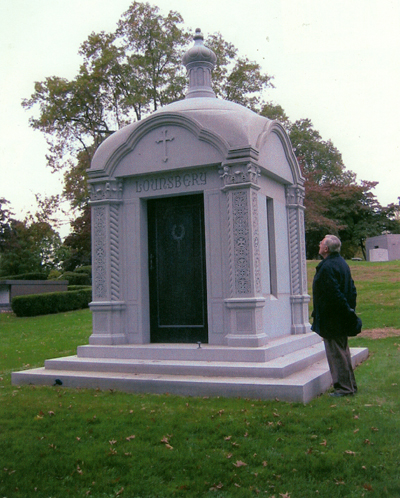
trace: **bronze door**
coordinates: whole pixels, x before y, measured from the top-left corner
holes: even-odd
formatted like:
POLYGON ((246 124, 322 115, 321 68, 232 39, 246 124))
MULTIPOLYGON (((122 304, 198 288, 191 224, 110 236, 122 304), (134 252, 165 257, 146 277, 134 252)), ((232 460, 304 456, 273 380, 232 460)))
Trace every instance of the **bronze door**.
POLYGON ((204 343, 208 342, 206 296, 206 281, 203 196, 197 194, 152 200, 148 200, 149 258, 150 309, 151 342, 176 343, 195 343, 200 341, 204 343))

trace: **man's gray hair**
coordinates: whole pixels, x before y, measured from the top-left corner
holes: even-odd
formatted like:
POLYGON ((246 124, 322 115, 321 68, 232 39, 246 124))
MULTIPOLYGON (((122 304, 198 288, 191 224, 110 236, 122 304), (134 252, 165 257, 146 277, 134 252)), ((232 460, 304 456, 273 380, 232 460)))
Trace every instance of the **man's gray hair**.
POLYGON ((324 239, 327 247, 328 247, 330 253, 340 252, 341 246, 341 242, 339 238, 337 236, 333 235, 326 235, 324 239))

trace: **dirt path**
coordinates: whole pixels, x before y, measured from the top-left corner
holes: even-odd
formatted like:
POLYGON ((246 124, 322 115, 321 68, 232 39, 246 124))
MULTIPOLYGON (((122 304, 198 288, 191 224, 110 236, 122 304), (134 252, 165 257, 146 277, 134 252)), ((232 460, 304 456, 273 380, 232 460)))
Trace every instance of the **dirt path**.
POLYGON ((376 329, 364 330, 357 336, 360 337, 364 337, 374 339, 379 339, 383 338, 388 337, 400 336, 400 331, 399 329, 389 328, 379 328, 381 329, 376 329))

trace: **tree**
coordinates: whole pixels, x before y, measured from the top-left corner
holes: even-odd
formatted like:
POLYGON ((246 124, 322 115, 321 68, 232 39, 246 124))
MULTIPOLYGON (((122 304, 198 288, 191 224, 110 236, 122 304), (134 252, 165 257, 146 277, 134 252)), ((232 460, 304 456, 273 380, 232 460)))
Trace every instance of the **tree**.
POLYGON ((238 52, 233 44, 225 41, 220 33, 215 33, 207 38, 207 47, 215 52, 217 59, 216 66, 213 72, 213 89, 218 97, 246 106, 256 112, 260 112, 263 108, 264 102, 262 97, 263 93, 266 88, 273 88, 272 77, 265 73, 263 73, 259 64, 244 57, 238 57, 238 52))
POLYGON ((12 233, 12 217, 15 214, 8 208, 10 202, 4 198, 0 198, 0 254, 6 245, 8 240, 12 233))
POLYGON ((91 265, 91 214, 90 207, 86 206, 82 211, 82 215, 79 216, 71 223, 72 231, 64 240, 63 247, 68 249, 68 254, 62 262, 62 266, 65 271, 72 271, 81 266, 91 265))
POLYGON ((48 223, 37 221, 31 222, 27 220, 22 221, 12 220, 11 227, 11 234, 3 248, 1 253, 0 270, 0 275, 15 275, 33 272, 48 273, 51 269, 59 267, 60 263, 60 259, 57 254, 61 247, 61 240, 58 234, 48 223))
MULTIPOLYGON (((48 165, 54 170, 64 170, 64 184, 63 197, 70 202, 75 219, 65 245, 71 253, 64 264, 71 270, 75 264, 87 264, 90 253, 90 219, 88 205, 87 171, 95 151, 101 142, 117 130, 133 121, 138 121, 161 106, 183 98, 187 81, 181 63, 184 52, 188 49, 192 35, 183 25, 183 17, 173 10, 163 16, 157 7, 134 1, 118 22, 117 29, 112 33, 92 33, 80 48, 82 63, 76 77, 71 81, 53 76, 35 84, 35 90, 30 99, 23 100, 25 109, 39 109, 39 116, 30 120, 31 126, 45 134, 49 144, 48 165)), ((264 116, 281 121, 288 133, 305 179, 306 228, 307 256, 315 256, 319 240, 328 232, 340 234, 346 254, 354 254, 359 246, 362 251, 364 238, 384 229, 396 230, 390 218, 394 211, 380 206, 371 192, 375 185, 371 182, 357 183, 355 174, 345 168, 341 154, 330 140, 324 140, 308 118, 291 123, 281 106, 263 100, 266 88, 273 88, 272 77, 263 72, 259 64, 238 55, 238 51, 232 43, 225 41, 219 32, 207 37, 206 45, 218 56, 213 78, 213 87, 217 96, 244 105, 264 116)), ((41 221, 50 222, 50 206, 54 208, 60 200, 49 198, 43 205, 47 218, 41 221)))
POLYGON ((8 207, 10 202, 0 197, 0 275, 4 276, 35 272, 47 273, 54 268, 59 268, 63 257, 63 252, 60 236, 52 226, 49 216, 52 211, 52 202, 57 202, 57 198, 43 199, 37 195, 38 210, 35 216, 29 213, 23 221, 15 219, 12 210, 8 207))
MULTIPOLYGON (((91 33, 87 40, 81 44, 79 53, 82 57, 82 63, 76 77, 72 80, 54 76, 35 83, 34 93, 21 104, 28 110, 37 109, 40 113, 30 119, 30 126, 44 133, 49 145, 48 164, 53 171, 64 171, 63 198, 70 202, 76 222, 68 244, 73 243, 73 252, 83 249, 82 259, 86 261, 86 246, 81 239, 85 236, 90 237, 90 221, 86 212, 88 204, 87 172, 95 151, 102 141, 126 124, 139 120, 161 106, 183 98, 187 82, 184 69, 181 63, 184 52, 189 48, 193 34, 183 27, 183 19, 179 13, 171 11, 166 15, 162 15, 157 7, 135 1, 122 16, 114 33, 91 33), (74 242, 78 237, 81 241, 77 246, 74 242)), ((261 91, 271 85, 271 77, 263 73, 257 63, 238 57, 237 49, 230 43, 224 41, 221 35, 217 33, 208 37, 207 44, 216 52, 218 59, 215 75, 215 90, 218 95, 258 110, 263 106, 261 91)))
POLYGON ((318 248, 319 242, 328 232, 339 236, 342 242, 342 254, 349 259, 360 251, 365 259, 365 239, 389 230, 396 230, 396 224, 391 218, 394 212, 392 208, 382 208, 372 191, 378 183, 365 181, 357 182, 355 174, 351 170, 346 170, 340 153, 330 140, 324 141, 309 119, 303 119, 287 125, 293 148, 305 179, 305 222, 307 257, 314 258, 318 256, 318 248))

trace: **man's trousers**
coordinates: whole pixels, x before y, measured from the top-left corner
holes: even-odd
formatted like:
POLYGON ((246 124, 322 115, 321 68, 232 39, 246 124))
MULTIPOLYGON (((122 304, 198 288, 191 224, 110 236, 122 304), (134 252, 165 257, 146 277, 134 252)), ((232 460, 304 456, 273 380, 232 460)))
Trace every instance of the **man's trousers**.
POLYGON ((357 391, 357 386, 352 365, 347 336, 343 336, 335 339, 324 339, 325 349, 328 362, 333 382, 333 386, 336 392, 343 394, 355 394, 357 391))

